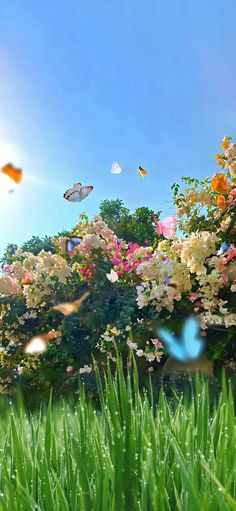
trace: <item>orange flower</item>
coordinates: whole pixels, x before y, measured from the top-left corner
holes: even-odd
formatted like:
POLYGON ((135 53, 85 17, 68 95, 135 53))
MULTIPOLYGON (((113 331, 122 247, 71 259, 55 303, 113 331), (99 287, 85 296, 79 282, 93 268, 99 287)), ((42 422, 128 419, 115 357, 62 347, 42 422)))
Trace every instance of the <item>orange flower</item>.
POLYGON ((223 166, 224 163, 222 158, 223 156, 221 153, 217 153, 216 156, 217 164, 221 166, 223 166))
POLYGON ((225 136, 222 141, 222 142, 221 146, 223 150, 227 150, 229 147, 229 143, 231 139, 231 137, 229 136, 225 136))
POLYGON ((224 196, 223 195, 219 195, 217 199, 216 203, 220 210, 225 211, 227 208, 227 204, 224 196))
POLYGON ((231 187, 227 179, 223 173, 218 173, 217 175, 216 173, 212 179, 211 185, 211 189, 216 192, 221 194, 224 193, 230 189, 231 187))

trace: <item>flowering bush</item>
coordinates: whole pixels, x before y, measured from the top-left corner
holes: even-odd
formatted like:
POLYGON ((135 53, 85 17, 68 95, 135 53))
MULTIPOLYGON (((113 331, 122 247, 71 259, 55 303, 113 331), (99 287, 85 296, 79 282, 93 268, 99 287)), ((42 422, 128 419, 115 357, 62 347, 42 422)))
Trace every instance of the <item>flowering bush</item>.
POLYGON ((190 186, 182 192, 179 183, 172 186, 182 236, 178 235, 168 240, 158 235, 151 245, 147 238, 142 245, 120 239, 98 214, 91 222, 83 213, 80 220, 71 233, 53 238, 54 253, 42 249, 38 255, 18 249, 4 268, 0 281, 1 307, 0 323, 1 391, 6 392, 20 376, 33 388, 48 388, 53 385, 61 389, 74 380, 77 374, 91 372, 92 355, 101 360, 104 352, 115 362, 117 350, 127 355, 131 349, 146 363, 146 370, 153 370, 163 359, 164 349, 157 337, 157 327, 164 324, 178 334, 184 319, 191 313, 198 317, 203 335, 207 335, 207 357, 215 359, 228 359, 234 350, 233 339, 236 323, 236 257, 235 234, 236 208, 236 144, 231 143, 230 137, 225 137, 222 144, 223 154, 217 154, 217 162, 222 167, 221 172, 203 181, 190 178, 181 179, 190 186), (25 345, 33 336, 49 334, 48 351, 40 355, 26 355, 23 350, 25 345), (89 296, 78 311, 66 317, 53 307, 60 303, 76 301, 85 291, 89 291, 89 296), (69 253, 66 249, 69 236, 82 238, 81 242, 69 253), (227 242, 226 250, 219 252, 222 242, 227 242))

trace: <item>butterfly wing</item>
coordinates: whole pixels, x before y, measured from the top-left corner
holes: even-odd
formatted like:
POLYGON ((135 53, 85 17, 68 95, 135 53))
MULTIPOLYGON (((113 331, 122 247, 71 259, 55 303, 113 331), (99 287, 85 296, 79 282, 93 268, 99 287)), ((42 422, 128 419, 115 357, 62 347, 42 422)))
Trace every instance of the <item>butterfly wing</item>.
POLYGON ((111 173, 116 174, 120 174, 122 171, 122 169, 117 161, 115 161, 112 163, 111 172, 111 173))
POLYGON ((83 238, 75 237, 71 237, 70 240, 73 244, 75 246, 77 246, 81 243, 82 239, 83 238))
POLYGON ((219 256, 225 253, 230 247, 226 242, 223 242, 221 245, 220 249, 218 250, 217 255, 219 256))
POLYGON ((175 217, 171 215, 167 217, 166 217, 161 224, 162 229, 162 233, 164 237, 168 239, 173 237, 175 233, 176 229, 177 221, 175 217))
POLYGON ((68 239, 67 241, 66 239, 66 250, 69 254, 72 253, 73 253, 75 245, 74 247, 74 245, 72 241, 70 240, 72 239, 68 239))
POLYGON ((82 240, 82 238, 74 237, 69 238, 71 239, 66 240, 66 249, 68 253, 70 253, 74 251, 74 248, 80 244, 82 240))
POLYGON ((185 322, 183 327, 182 336, 181 340, 185 351, 186 351, 186 360, 193 360, 198 358, 203 350, 203 340, 199 336, 199 324, 195 317, 189 317, 185 322))
POLYGON ((80 191, 80 201, 81 201, 87 197, 92 191, 93 190, 93 186, 83 186, 80 191))
POLYGON ((13 164, 9 163, 2 167, 1 171, 14 181, 17 185, 18 184, 22 181, 22 177, 23 175, 22 170, 15 167, 14 166, 13 164))
POLYGON ((106 275, 108 279, 111 283, 115 283, 118 279, 119 278, 117 272, 116 272, 112 269, 111 268, 111 272, 106 274, 106 275))
POLYGON ((65 199, 71 202, 79 202, 80 200, 80 194, 82 187, 81 183, 75 183, 72 188, 68 189, 63 195, 65 199))
POLYGON ((139 169, 139 174, 141 177, 145 177, 147 175, 147 171, 140 166, 139 169))
POLYGON ((61 312, 64 316, 68 316, 76 312, 77 311, 76 304, 75 306, 74 302, 64 302, 66 303, 61 303, 53 307, 54 309, 55 310, 61 312))
POLYGON ((41 336, 34 336, 27 344, 24 350, 26 354, 32 355, 36 354, 40 354, 46 351, 47 347, 47 343, 43 337, 41 336))
POLYGON ((177 341, 175 337, 168 330, 164 328, 160 328, 158 331, 159 336, 163 339, 163 341, 167 346, 170 355, 175 358, 181 362, 184 362, 186 359, 186 354, 181 343, 177 341))
POLYGON ((78 312, 81 306, 85 299, 89 296, 89 292, 85 292, 79 299, 74 301, 75 302, 66 302, 53 306, 54 310, 61 312, 64 316, 68 316, 72 314, 74 314, 78 312))

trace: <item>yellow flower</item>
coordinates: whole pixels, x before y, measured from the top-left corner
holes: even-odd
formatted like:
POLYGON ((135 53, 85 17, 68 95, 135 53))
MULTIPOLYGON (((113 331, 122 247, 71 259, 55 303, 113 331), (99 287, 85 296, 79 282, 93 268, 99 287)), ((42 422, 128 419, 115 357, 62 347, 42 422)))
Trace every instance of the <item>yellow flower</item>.
POLYGON ((229 190, 230 186, 229 181, 228 183, 227 179, 223 173, 218 173, 213 176, 211 184, 211 189, 216 192, 221 194, 224 193, 229 190))
POLYGON ((229 147, 229 143, 231 139, 231 137, 229 136, 225 136, 222 141, 222 142, 221 146, 223 150, 227 150, 229 147))
POLYGON ((219 195, 217 199, 216 203, 220 210, 225 211, 227 208, 227 204, 224 196, 223 195, 219 195))

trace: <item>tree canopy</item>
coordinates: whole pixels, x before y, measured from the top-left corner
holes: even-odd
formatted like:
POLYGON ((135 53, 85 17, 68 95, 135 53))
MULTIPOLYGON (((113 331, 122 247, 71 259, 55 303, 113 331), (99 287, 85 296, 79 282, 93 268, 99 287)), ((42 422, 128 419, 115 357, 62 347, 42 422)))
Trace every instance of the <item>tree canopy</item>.
POLYGON ((105 200, 100 203, 100 215, 107 224, 115 233, 118 237, 126 241, 135 242, 143 245, 147 239, 151 243, 153 243, 157 237, 152 215, 153 212, 158 220, 160 213, 160 211, 154 213, 154 211, 145 206, 139 207, 132 213, 130 209, 126 208, 122 200, 118 199, 113 200, 105 200))

